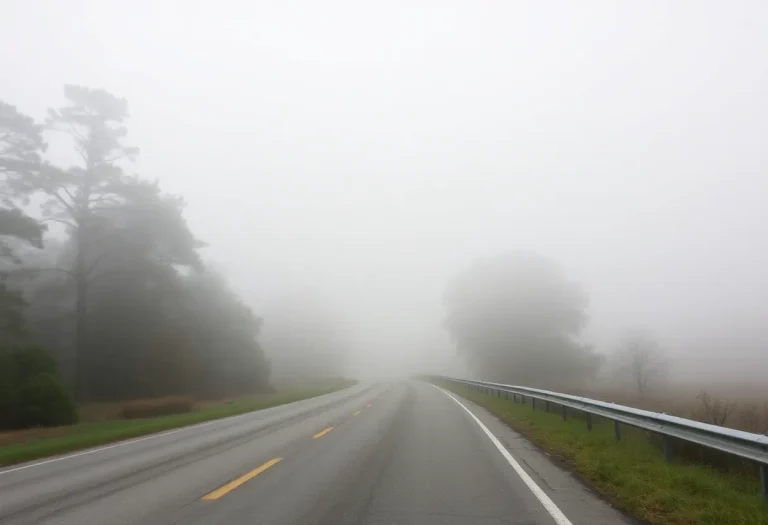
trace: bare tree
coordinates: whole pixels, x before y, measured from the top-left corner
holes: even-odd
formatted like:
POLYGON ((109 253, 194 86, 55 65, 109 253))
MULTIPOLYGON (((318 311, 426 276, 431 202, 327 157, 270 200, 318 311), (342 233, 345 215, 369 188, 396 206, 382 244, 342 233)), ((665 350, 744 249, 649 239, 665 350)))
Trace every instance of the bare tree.
POLYGON ((703 422, 720 426, 725 426, 729 415, 736 407, 735 403, 729 402, 712 396, 706 391, 701 391, 697 398, 701 404, 700 409, 694 412, 694 417, 703 422))
POLYGON ((657 341, 648 333, 641 331, 635 331, 627 334, 624 339, 619 350, 619 357, 625 370, 631 379, 635 389, 641 397, 645 397, 652 387, 661 377, 665 370, 666 361, 664 351, 657 341))

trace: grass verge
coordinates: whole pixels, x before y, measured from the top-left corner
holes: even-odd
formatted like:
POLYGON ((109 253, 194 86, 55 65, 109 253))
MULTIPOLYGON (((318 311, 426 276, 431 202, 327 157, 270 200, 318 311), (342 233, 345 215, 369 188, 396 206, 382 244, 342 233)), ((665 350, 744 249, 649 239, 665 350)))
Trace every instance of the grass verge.
POLYGON ((0 448, 0 466, 4 466, 49 456, 78 450, 153 433, 267 408, 322 395, 343 389, 352 385, 355 381, 340 381, 316 387, 290 389, 284 392, 241 400, 225 404, 204 406, 199 410, 187 413, 143 419, 117 420, 78 424, 73 426, 57 428, 55 436, 35 438, 25 441, 11 443, 0 448))
POLYGON ((615 441, 613 421, 593 419, 593 431, 587 431, 584 417, 570 417, 564 422, 560 411, 546 412, 539 406, 534 412, 529 402, 524 405, 464 388, 441 383, 444 387, 486 408, 547 453, 559 460, 618 508, 653 525, 768 525, 768 507, 761 501, 759 482, 755 476, 727 474, 706 466, 674 461, 666 463, 661 453, 644 431, 623 425, 621 440, 615 441))

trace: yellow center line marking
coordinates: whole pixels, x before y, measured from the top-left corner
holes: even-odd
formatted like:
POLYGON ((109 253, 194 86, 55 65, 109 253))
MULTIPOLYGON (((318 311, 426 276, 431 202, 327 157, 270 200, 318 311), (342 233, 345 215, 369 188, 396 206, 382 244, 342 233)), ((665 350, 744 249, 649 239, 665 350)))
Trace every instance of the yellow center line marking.
POLYGON ((361 410, 356 411, 353 415, 356 416, 360 414, 361 412, 361 410))
POLYGON ((319 432, 313 436, 313 439, 321 438, 322 437, 331 431, 335 427, 331 426, 319 432))
POLYGON ((274 458, 255 469, 217 489, 204 496, 202 500, 217 500, 231 491, 268 469, 282 460, 284 458, 274 458))

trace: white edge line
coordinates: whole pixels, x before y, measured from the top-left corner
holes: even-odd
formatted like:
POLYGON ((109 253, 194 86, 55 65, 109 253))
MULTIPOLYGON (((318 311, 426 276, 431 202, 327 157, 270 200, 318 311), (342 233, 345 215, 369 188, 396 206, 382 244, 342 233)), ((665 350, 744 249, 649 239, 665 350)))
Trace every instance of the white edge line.
POLYGON ((520 465, 511 454, 492 433, 467 407, 451 394, 445 390, 435 385, 432 385, 457 403, 460 407, 464 409, 484 432, 536 497, 558 525, 573 525, 564 514, 548 496, 535 482, 520 465))
POLYGON ((73 453, 4 470, 0 470, 0 476, 10 473, 86 455, 161 437, 210 425, 238 419, 248 416, 252 416, 256 413, 261 414, 274 409, 278 409, 306 401, 311 401, 332 395, 338 392, 343 392, 348 389, 344 389, 337 391, 293 402, 244 413, 185 426, 175 429, 159 433, 152 434, 138 438, 118 442, 110 445, 100 446, 75 453, 73 453))

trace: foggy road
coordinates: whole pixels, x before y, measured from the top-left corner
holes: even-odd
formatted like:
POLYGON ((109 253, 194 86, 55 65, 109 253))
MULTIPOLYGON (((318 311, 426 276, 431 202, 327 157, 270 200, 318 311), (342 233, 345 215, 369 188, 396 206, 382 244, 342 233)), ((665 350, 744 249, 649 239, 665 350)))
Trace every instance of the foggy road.
POLYGON ((65 456, 0 470, 0 524, 172 524, 414 524, 521 525, 630 523, 606 503, 482 409, 425 383, 407 381, 385 384, 363 385, 317 398, 65 456))

